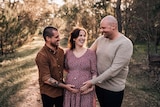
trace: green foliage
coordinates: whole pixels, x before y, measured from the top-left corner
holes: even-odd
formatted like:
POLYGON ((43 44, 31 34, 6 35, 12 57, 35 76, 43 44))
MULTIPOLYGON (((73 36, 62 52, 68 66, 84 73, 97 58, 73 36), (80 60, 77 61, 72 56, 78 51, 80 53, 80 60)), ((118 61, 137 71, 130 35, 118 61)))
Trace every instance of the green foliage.
POLYGON ((69 7, 67 3, 65 6, 64 4, 62 8, 60 8, 60 9, 55 16, 58 17, 63 18, 61 19, 65 20, 65 24, 66 26, 63 31, 64 34, 64 35, 68 35, 69 33, 78 22, 78 17, 77 13, 81 12, 80 11, 77 6, 78 5, 72 5, 69 7))
POLYGON ((133 3, 130 3, 131 5, 123 11, 123 18, 125 19, 123 25, 125 29, 126 35, 132 35, 132 37, 131 37, 134 42, 141 42, 148 41, 149 39, 153 42, 155 42, 157 38, 160 33, 160 20, 159 22, 160 16, 160 11, 159 6, 160 2, 159 0, 155 0, 154 2, 151 0, 140 0, 142 1, 137 0, 133 0, 133 3))
POLYGON ((34 21, 29 15, 27 12, 23 11, 17 13, 9 7, 5 7, 5 9, 1 9, 2 11, 2 13, 0 15, 0 26, 1 24, 0 31, 0 41, 0 51, 1 55, 12 54, 16 48, 20 46, 28 39, 28 35, 33 35, 37 29, 38 23, 38 21, 34 21))
POLYGON ((22 84, 23 84, 27 81, 23 81, 21 82, 20 82, 16 84, 12 84, 12 86, 9 86, 3 89, 2 91, 3 93, 0 92, 0 107, 6 107, 10 106, 9 102, 5 100, 7 99, 12 95, 18 91, 22 88, 22 84))

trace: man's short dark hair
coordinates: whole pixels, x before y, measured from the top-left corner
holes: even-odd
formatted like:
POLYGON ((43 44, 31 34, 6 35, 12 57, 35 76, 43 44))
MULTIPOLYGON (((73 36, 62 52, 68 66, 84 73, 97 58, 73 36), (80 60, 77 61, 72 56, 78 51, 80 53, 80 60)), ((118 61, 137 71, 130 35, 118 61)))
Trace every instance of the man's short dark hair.
POLYGON ((43 32, 43 37, 46 42, 46 38, 47 36, 51 38, 53 36, 54 36, 53 30, 56 31, 58 31, 58 29, 54 27, 50 26, 49 26, 45 28, 43 32))

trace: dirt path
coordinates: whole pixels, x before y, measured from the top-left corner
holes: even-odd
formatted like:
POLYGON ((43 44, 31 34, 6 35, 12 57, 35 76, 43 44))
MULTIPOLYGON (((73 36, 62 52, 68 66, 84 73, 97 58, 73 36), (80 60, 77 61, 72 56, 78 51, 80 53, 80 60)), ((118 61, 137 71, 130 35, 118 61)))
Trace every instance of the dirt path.
MULTIPOLYGON (((38 80, 38 71, 36 65, 32 68, 31 69, 31 73, 25 77, 26 79, 27 77, 28 81, 25 85, 24 88, 23 88, 11 97, 11 103, 13 106, 14 107, 42 107, 41 99, 40 96, 38 80)), ((43 39, 37 36, 36 36, 32 38, 31 42, 28 43, 24 45, 17 50, 19 52, 23 51, 27 49, 31 49, 28 51, 31 51, 37 48, 38 49, 40 49, 44 44, 44 43, 43 39)), ((33 62, 37 53, 36 51, 35 53, 34 53, 25 59, 25 60, 34 59, 32 60, 33 62)))
POLYGON ((40 95, 38 81, 38 76, 37 71, 36 73, 32 73, 31 77, 25 88, 19 92, 17 94, 25 96, 25 97, 23 101, 18 103, 17 107, 42 107, 42 105, 40 95))

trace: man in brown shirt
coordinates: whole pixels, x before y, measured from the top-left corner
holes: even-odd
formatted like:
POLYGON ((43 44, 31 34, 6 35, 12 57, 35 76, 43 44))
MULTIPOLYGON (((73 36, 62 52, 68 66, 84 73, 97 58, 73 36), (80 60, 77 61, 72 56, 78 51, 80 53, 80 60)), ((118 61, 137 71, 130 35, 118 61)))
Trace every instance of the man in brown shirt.
POLYGON ((63 83, 63 79, 64 55, 64 51, 59 47, 59 40, 60 42, 59 34, 57 28, 51 27, 46 27, 43 32, 43 37, 45 41, 45 45, 43 47, 38 53, 35 60, 39 71, 39 81, 41 97, 42 97, 43 107, 53 107, 55 104, 55 107, 63 107, 63 88, 64 88, 70 91, 75 92, 74 86, 69 84, 65 84, 63 83))

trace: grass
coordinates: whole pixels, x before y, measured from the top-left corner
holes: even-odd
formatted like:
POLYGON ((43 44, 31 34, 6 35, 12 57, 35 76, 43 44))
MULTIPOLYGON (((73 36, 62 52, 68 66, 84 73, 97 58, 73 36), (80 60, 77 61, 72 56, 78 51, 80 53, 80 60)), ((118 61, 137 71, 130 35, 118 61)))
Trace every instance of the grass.
POLYGON ((142 71, 136 72, 133 71, 136 70, 139 70, 136 68, 135 67, 134 70, 132 70, 131 71, 128 76, 126 87, 124 101, 123 103, 125 104, 121 107, 159 107, 160 105, 159 100, 160 102, 160 93, 155 89, 154 88, 152 84, 150 83, 153 83, 149 81, 148 75, 144 74, 146 73, 142 71), (136 73, 137 74, 132 74, 135 73, 136 73))
POLYGON ((150 70, 149 72, 148 62, 148 58, 147 54, 148 48, 147 50, 147 45, 142 44, 134 45, 134 53, 131 60, 130 66, 130 70, 128 75, 126 87, 124 99, 122 107, 159 107, 160 105, 159 100, 160 102, 160 91, 158 90, 157 89, 156 85, 154 84, 155 76, 151 74, 150 70))
MULTIPOLYGON (((1 59, 2 60, 3 58, 3 60, 0 64, 1 65, 0 72, 0 107, 14 107, 14 106, 16 102, 14 102, 10 101, 11 96, 13 95, 22 89, 26 87, 25 86, 29 79, 31 74, 37 71, 35 67, 35 63, 34 61, 36 53, 39 49, 39 48, 42 44, 42 41, 40 44, 36 44, 39 42, 35 41, 37 42, 31 42, 33 43, 28 46, 29 45, 25 45, 17 49, 15 55, 14 53, 14 57, 6 57, 2 56, 1 59)), ((21 96, 22 98, 24 97, 22 96, 21 96)), ((21 100, 20 98, 19 102, 21 100)))

